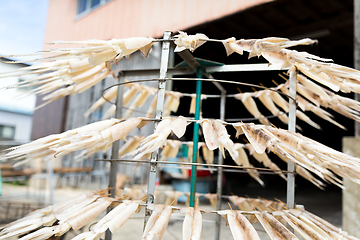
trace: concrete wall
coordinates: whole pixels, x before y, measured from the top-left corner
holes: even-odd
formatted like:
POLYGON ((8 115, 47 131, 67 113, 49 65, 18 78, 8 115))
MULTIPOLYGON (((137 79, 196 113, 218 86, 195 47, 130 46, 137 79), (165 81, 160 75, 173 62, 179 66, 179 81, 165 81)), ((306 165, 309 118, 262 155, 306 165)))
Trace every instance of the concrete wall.
MULTIPOLYGON (((344 185, 346 188, 346 190, 343 190, 343 229, 353 236, 360 238, 360 184, 355 183, 348 179, 344 179, 344 185)), ((356 157, 360 157, 360 138, 350 137, 343 137, 343 152, 352 156, 356 157)))

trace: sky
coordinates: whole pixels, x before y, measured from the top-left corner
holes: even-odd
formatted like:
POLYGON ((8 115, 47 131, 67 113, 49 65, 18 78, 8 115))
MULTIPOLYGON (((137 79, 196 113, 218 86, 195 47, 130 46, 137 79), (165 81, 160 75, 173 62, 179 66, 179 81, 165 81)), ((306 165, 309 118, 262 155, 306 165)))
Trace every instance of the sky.
POLYGON ((48 0, 0 0, 0 55, 19 54, 24 54, 33 53, 37 51, 42 50, 43 46, 48 6, 48 0))

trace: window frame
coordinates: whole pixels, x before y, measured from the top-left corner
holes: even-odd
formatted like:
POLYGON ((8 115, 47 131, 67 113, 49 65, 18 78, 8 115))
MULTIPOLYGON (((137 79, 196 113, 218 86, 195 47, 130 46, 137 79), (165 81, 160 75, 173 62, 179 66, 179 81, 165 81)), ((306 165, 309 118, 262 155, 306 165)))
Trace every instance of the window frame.
POLYGON ((4 141, 11 141, 15 140, 16 132, 16 126, 10 125, 0 124, 0 140, 2 141, 6 140, 4 141), (11 138, 7 138, 3 137, 2 132, 4 127, 9 127, 13 129, 13 133, 11 138))
POLYGON ((87 15, 93 11, 106 4, 114 0, 100 0, 99 4, 95 5, 96 6, 91 7, 92 0, 84 0, 86 3, 85 10, 80 13, 79 14, 80 7, 80 3, 82 0, 77 0, 77 4, 75 18, 77 20, 87 15))
MULTIPOLYGON (((19 91, 25 92, 29 92, 36 88, 35 84, 34 86, 21 87, 17 88, 19 91)), ((28 80, 29 79, 25 79, 20 77, 18 79, 18 84, 20 84, 20 83, 28 80)))

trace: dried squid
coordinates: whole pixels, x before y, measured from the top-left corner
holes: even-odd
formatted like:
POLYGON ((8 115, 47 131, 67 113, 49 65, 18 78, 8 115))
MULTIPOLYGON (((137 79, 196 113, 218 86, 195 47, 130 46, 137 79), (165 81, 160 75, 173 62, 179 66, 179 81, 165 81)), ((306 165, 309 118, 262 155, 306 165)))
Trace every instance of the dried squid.
POLYGON ((180 116, 174 119, 172 118, 164 118, 158 125, 154 133, 150 135, 141 141, 141 145, 138 149, 128 154, 136 154, 135 159, 139 159, 146 154, 150 153, 163 146, 166 142, 168 136, 172 131, 179 139, 183 136, 186 130, 187 122, 185 118, 180 116))

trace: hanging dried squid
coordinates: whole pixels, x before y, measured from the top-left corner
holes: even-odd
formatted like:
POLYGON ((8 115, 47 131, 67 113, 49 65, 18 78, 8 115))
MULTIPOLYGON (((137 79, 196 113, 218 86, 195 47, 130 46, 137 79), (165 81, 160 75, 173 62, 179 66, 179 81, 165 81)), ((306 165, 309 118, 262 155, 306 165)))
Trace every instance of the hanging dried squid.
POLYGON ((59 134, 51 135, 17 147, 8 149, 6 154, 1 158, 6 159, 26 158, 16 165, 18 165, 34 159, 34 156, 62 156, 78 150, 85 149, 89 152, 86 153, 93 153, 97 151, 106 149, 110 147, 112 142, 120 139, 124 139, 126 135, 141 123, 143 119, 141 118, 131 118, 121 122, 117 119, 113 119, 96 122, 82 127, 59 134))
POLYGON ((182 231, 182 239, 185 240, 199 240, 201 236, 202 226, 202 214, 200 209, 191 207, 187 207, 189 208, 183 208, 179 211, 181 214, 185 214, 182 231))
MULTIPOLYGON (((27 87, 41 85, 31 91, 36 94, 49 94, 42 98, 46 102, 41 105, 38 108, 62 97, 73 94, 83 92, 102 80, 107 76, 112 73, 110 67, 110 61, 114 61, 127 56, 136 51, 140 50, 146 58, 153 42, 153 38, 139 37, 120 39, 113 39, 108 41, 98 40, 76 41, 56 41, 51 44, 76 44, 85 45, 85 47, 77 48, 65 48, 42 51, 35 54, 4 56, 7 57, 29 56, 44 55, 33 61, 49 61, 42 63, 32 65, 34 66, 27 67, 11 72, 0 73, 0 78, 4 77, 8 77, 39 74, 39 75, 23 82, 9 87, 27 87)), ((15 61, 9 63, 20 63, 23 61, 15 61)))
MULTIPOLYGON (((360 170, 359 165, 360 159, 352 157, 342 153, 338 152, 304 136, 284 130, 275 128, 268 126, 257 126, 253 124, 248 124, 238 123, 233 125, 238 131, 237 135, 241 134, 245 134, 247 138, 254 148, 257 153, 262 154, 267 148, 272 151, 285 161, 293 161, 302 167, 314 173, 321 179, 332 183, 342 188, 342 181, 335 176, 331 171, 332 171, 341 176, 350 178, 354 182, 360 182, 357 174, 360 170)), ((318 185, 318 182, 314 181, 313 184, 318 185)))
POLYGON ((328 87, 334 91, 353 92, 360 93, 360 71, 354 69, 331 63, 332 60, 323 58, 304 52, 298 52, 294 50, 288 50, 286 48, 298 45, 307 45, 315 43, 316 41, 309 39, 305 39, 294 41, 285 38, 281 38, 269 37, 271 38, 244 40, 245 39, 237 40, 234 38, 230 38, 222 41, 225 47, 227 54, 229 55, 236 51, 239 54, 243 54, 243 51, 249 52, 249 58, 256 56, 262 56, 271 64, 283 68, 294 66, 305 75, 328 87))
POLYGON ((166 139, 172 131, 179 139, 183 136, 186 130, 187 122, 186 118, 181 116, 176 118, 164 118, 158 125, 154 133, 150 135, 141 141, 141 146, 137 149, 128 154, 136 154, 134 159, 139 159, 146 154, 150 153, 163 146, 166 142, 166 139))
POLYGON ((186 49, 188 49, 192 52, 197 48, 203 44, 205 43, 208 38, 206 35, 199 33, 195 35, 187 35, 187 33, 181 31, 177 31, 179 32, 179 34, 174 36, 175 41, 174 42, 176 45, 174 52, 180 52, 186 49))
POLYGON ((157 240, 160 240, 164 234, 172 213, 173 209, 173 207, 168 205, 157 204, 155 205, 149 205, 148 208, 149 209, 153 211, 145 227, 143 234, 142 239, 147 240, 152 240, 155 235, 157 240))

